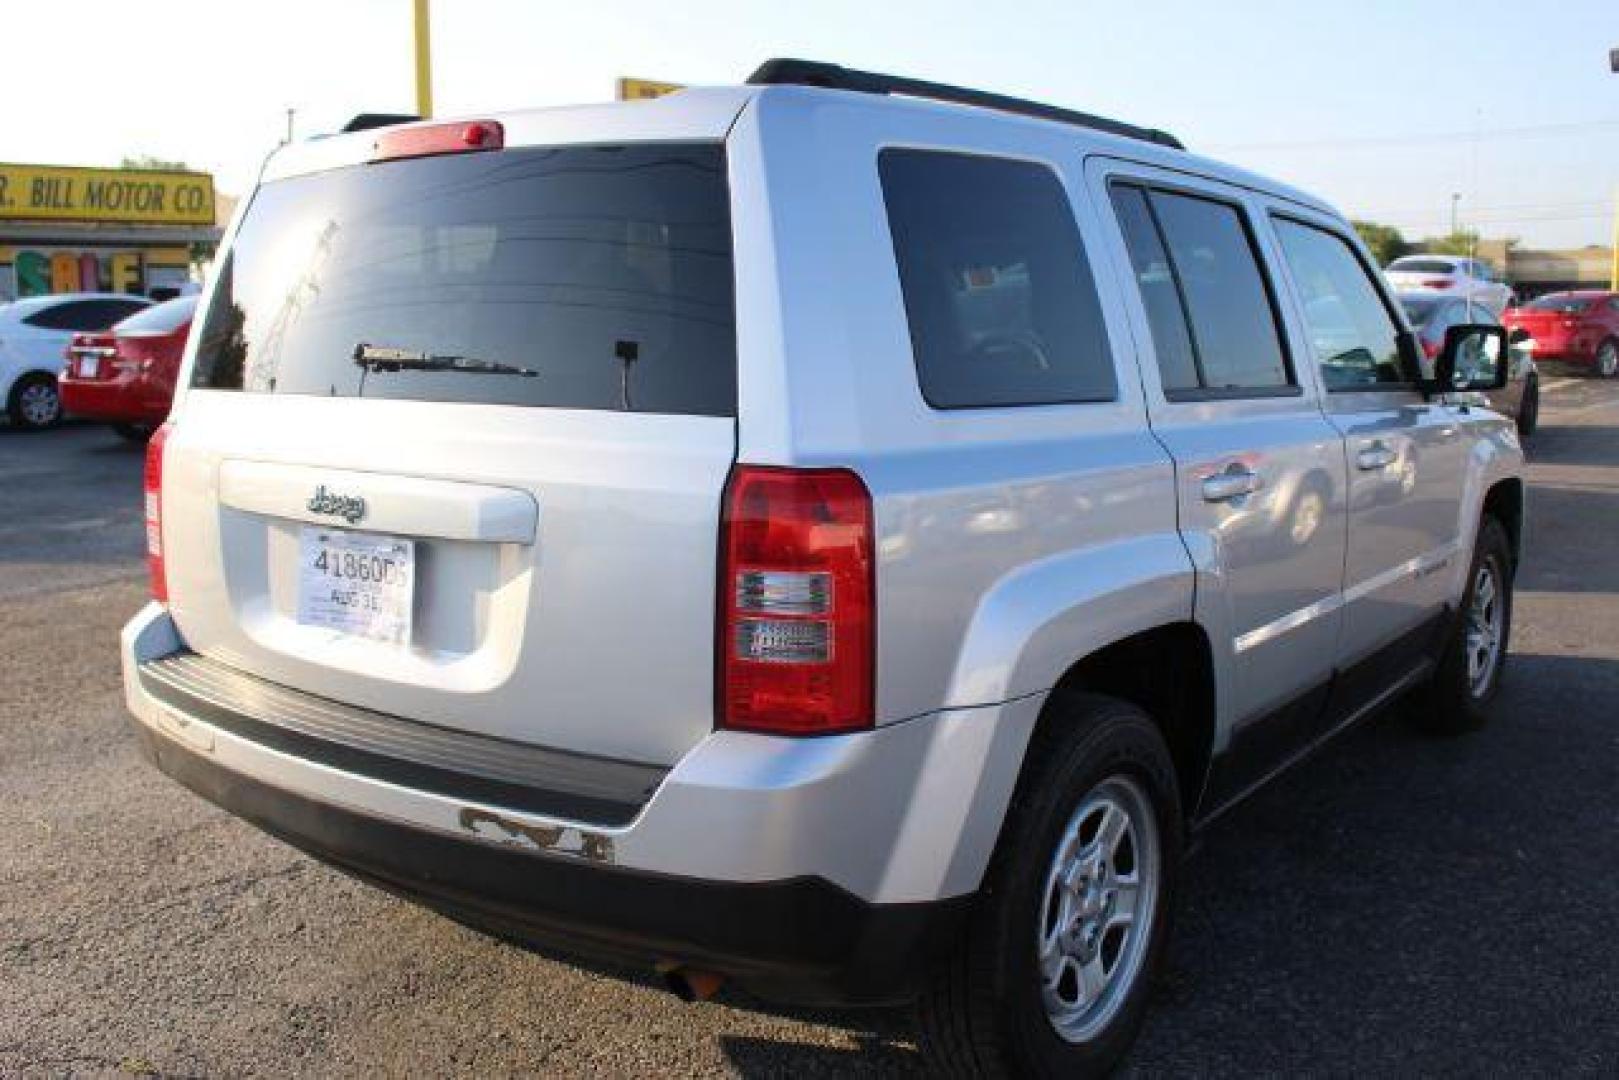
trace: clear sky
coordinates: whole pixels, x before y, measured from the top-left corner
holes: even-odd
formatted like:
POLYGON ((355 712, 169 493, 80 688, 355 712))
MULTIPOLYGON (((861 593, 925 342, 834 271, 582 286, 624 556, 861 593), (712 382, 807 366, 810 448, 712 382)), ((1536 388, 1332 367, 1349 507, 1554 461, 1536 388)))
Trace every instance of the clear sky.
MULTIPOLYGON (((1316 191, 1349 213, 1395 224, 1412 237, 1447 231, 1455 192, 1461 224, 1535 244, 1563 246, 1608 242, 1619 175, 1619 76, 1608 71, 1607 49, 1619 45, 1619 0, 1352 0, 1338 3, 1184 0, 992 2, 988 0, 838 0, 798 4, 679 0, 658 4, 597 0, 434 0, 435 102, 441 115, 610 98, 617 74, 699 83, 738 82, 764 57, 784 55, 823 59, 1027 96, 1173 130, 1190 146, 1316 191)), ((222 192, 240 193, 285 128, 285 107, 296 107, 298 134, 334 129, 355 112, 411 110, 410 0, 167 0, 153 4, 108 0, 15 0, 6 36, 7 106, 0 127, 0 161, 109 165, 125 154, 154 154, 215 172, 222 192)))

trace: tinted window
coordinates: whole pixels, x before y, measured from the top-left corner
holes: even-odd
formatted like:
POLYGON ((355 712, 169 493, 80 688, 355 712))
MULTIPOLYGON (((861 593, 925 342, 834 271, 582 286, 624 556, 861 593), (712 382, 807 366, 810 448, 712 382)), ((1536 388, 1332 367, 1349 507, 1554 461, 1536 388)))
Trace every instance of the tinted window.
POLYGON ((718 146, 649 144, 456 154, 358 166, 271 182, 256 193, 220 275, 199 339, 194 385, 265 393, 310 394, 721 415, 735 412, 735 355, 731 245, 724 151, 718 146))
POLYGON ((1524 306, 1531 310, 1546 311, 1561 313, 1577 313, 1585 310, 1589 302, 1586 298, 1570 296, 1566 294, 1549 294, 1532 301, 1524 306))
POLYGON ((109 299, 70 301, 47 307, 24 319, 28 325, 44 329, 79 331, 94 331, 103 330, 147 306, 146 301, 109 299))
POLYGON ((1387 267, 1391 271, 1439 274, 1449 274, 1455 271, 1455 266, 1450 260, 1441 260, 1417 258, 1404 258, 1396 260, 1387 267))
POLYGON ((1289 220, 1276 220, 1285 258, 1304 306, 1307 330, 1328 389, 1351 389, 1384 384, 1404 384, 1409 378, 1400 359, 1397 325, 1378 294, 1367 271, 1347 241, 1330 232, 1289 220))
POLYGON ((171 333, 190 321, 197 305, 197 296, 186 296, 156 304, 124 319, 114 328, 120 332, 171 333))
POLYGON ((1112 199, 1125 239, 1152 336, 1158 365, 1166 393, 1200 389, 1201 384, 1185 311, 1168 257, 1152 215, 1146 192, 1136 186, 1114 185, 1112 199))
POLYGON ((1420 327, 1427 323, 1434 314, 1439 302, 1434 300, 1415 298, 1402 298, 1400 302, 1408 320, 1413 327, 1420 327))
POLYGON ((1064 189, 1053 172, 1039 165, 940 152, 891 150, 881 153, 879 167, 921 391, 936 409, 1107 400, 1116 396, 1116 383, 1097 293, 1064 189))
POLYGON ((1291 381, 1268 288, 1257 261, 1244 218, 1236 207, 1213 200, 1153 190, 1150 197, 1188 313, 1203 389, 1222 391, 1287 387, 1291 381))

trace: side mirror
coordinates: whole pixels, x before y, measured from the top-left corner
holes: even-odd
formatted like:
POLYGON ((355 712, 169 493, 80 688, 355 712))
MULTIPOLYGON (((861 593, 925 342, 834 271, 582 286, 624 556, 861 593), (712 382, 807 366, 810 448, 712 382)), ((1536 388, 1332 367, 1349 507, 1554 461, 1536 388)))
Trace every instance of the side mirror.
POLYGON ((1524 342, 1530 340, 1531 336, 1528 331, 1520 327, 1512 329, 1509 334, 1509 343, 1512 345, 1520 345, 1524 342))
POLYGON ((1507 331, 1500 326, 1481 324, 1460 324, 1448 327, 1442 348, 1435 362, 1435 389, 1441 393, 1499 389, 1505 386, 1509 375, 1507 331))

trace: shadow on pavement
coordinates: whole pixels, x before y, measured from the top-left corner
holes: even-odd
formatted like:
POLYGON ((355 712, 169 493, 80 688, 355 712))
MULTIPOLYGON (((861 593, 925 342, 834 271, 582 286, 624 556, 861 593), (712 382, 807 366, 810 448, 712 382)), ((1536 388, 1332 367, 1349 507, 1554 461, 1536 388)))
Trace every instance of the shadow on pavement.
POLYGON ((1203 850, 1186 865, 1179 925, 1161 986, 1130 1069, 1145 1073, 1313 1072, 1324 1062, 1351 1063, 1362 1073, 1469 1073, 1490 1061, 1506 1072, 1593 1071, 1619 1051, 1612 1015, 1619 1002, 1619 945, 1608 926, 1619 897, 1619 827, 1610 798, 1619 785, 1619 752, 1611 719, 1619 707, 1619 659, 1516 654, 1487 728, 1467 738, 1435 739, 1415 734, 1395 710, 1351 733, 1209 830, 1203 850))
POLYGON ((1535 465, 1605 466, 1619 465, 1619 427, 1603 424, 1560 424, 1548 422, 1547 414, 1543 412, 1541 425, 1525 445, 1526 457, 1535 465))
MULTIPOLYGON (((1619 559, 1613 558, 1614 542, 1619 539, 1619 490, 1563 486, 1541 482, 1528 488, 1526 551, 1514 586, 1521 591, 1581 593, 1619 593, 1619 559), (1613 523, 1611 530, 1558 530, 1555 523, 1580 521, 1613 523)), ((1615 627, 1615 640, 1619 642, 1619 627, 1615 627)), ((1614 431, 1613 438, 1619 443, 1619 431, 1614 431)))
POLYGON ((923 1069, 919 1054, 912 1046, 902 1044, 880 1034, 854 1031, 851 1035, 854 1046, 832 1047, 751 1037, 720 1036, 721 1051, 742 1076, 804 1076, 905 1075, 922 1075, 923 1069))

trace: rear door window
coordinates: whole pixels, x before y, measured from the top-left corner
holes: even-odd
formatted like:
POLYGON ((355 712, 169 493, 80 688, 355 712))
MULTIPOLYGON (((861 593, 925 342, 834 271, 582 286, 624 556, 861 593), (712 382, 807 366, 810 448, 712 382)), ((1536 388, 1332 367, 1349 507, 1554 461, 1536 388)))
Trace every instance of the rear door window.
POLYGON ((1118 390, 1097 290, 1066 192, 1052 169, 1032 163, 946 152, 890 149, 880 153, 879 168, 921 393, 933 408, 947 409, 1113 400, 1118 390))
POLYGON ((731 235, 724 151, 718 144, 639 144, 611 146, 512 149, 367 164, 270 182, 257 191, 221 273, 198 340, 194 386, 264 393, 401 399, 729 416, 735 414, 736 374, 731 235))
POLYGON ((1171 399, 1204 396, 1248 396, 1296 392, 1269 283, 1259 262, 1245 213, 1235 205, 1199 195, 1117 183, 1111 191, 1151 327, 1165 394, 1171 399))
POLYGON ((1154 222, 1146 191, 1134 186, 1115 186, 1112 192, 1112 198, 1125 239, 1152 336, 1164 391, 1170 394, 1199 390, 1202 386, 1183 301, 1161 235, 1154 222))

